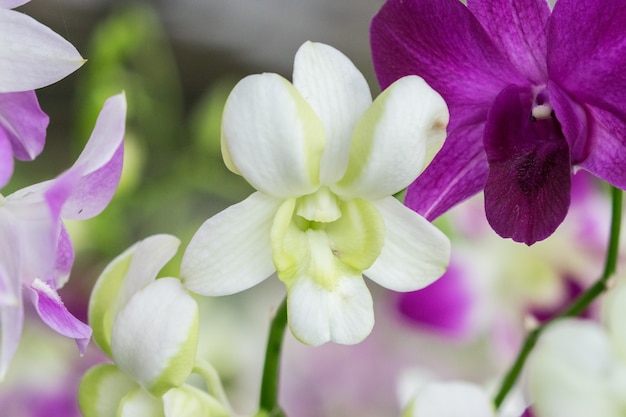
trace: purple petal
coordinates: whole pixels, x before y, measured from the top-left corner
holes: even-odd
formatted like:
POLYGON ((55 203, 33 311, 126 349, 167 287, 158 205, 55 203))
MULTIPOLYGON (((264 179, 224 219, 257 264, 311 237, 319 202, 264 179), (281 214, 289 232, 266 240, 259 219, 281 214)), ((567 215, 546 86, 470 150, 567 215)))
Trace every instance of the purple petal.
POLYGON ((626 149, 624 145, 624 138, 626 138, 626 124, 623 119, 616 117, 613 113, 597 108, 587 106, 591 123, 589 142, 592 144, 589 151, 588 157, 577 164, 602 179, 621 189, 626 189, 626 149))
POLYGON ((577 164, 587 158, 590 150, 590 146, 592 142, 589 137, 590 131, 587 113, 584 108, 575 102, 557 85, 553 82, 548 82, 548 90, 549 100, 561 127, 563 134, 569 145, 571 161, 572 165, 577 164))
POLYGON ((467 334, 472 302, 472 294, 462 275, 463 271, 455 263, 451 263, 449 268, 443 276, 427 287, 417 291, 398 294, 398 310, 406 320, 414 324, 425 327, 444 336, 457 337, 462 337, 467 334))
POLYGON ((46 283, 36 278, 30 287, 28 287, 29 295, 34 306, 42 320, 53 330, 62 335, 75 339, 81 354, 84 354, 92 332, 91 328, 74 317, 66 308, 56 291, 46 283))
POLYGON ((44 146, 46 134, 46 130, 49 122, 49 118, 41 109, 34 91, 26 91, 15 93, 6 93, 0 94, 0 130, 4 131, 11 143, 15 158, 22 160, 33 160, 42 150, 44 146))
POLYGON ((6 133, 0 128, 0 189, 6 185, 9 181, 12 175, 14 168, 13 151, 9 140, 6 133))
POLYGON ((528 84, 491 40, 488 34, 465 6, 457 0, 388 0, 373 19, 370 32, 374 65, 381 88, 385 88, 402 76, 414 74, 421 76, 432 87, 440 93, 450 108, 450 112, 453 117, 457 107, 471 108, 488 105, 507 84, 528 84))
POLYGON ((97 120, 96 125, 88 142, 78 159, 70 171, 78 173, 81 177, 68 200, 63 207, 62 217, 70 219, 87 219, 99 214, 109 203, 116 189, 120 179, 123 161, 123 141, 125 128, 126 102, 124 94, 111 97, 107 100, 97 120))
POLYGON ((553 117, 546 119, 531 119, 532 96, 530 90, 523 90, 516 86, 509 86, 496 98, 485 128, 484 142, 490 169, 485 190, 485 208, 487 218, 492 228, 502 237, 510 237, 519 242, 525 242, 528 246, 551 235, 565 217, 569 208, 571 178, 568 146, 560 130, 558 123, 553 117))
POLYGON ((515 68, 527 78, 538 84, 544 83, 547 78, 547 65, 546 61, 547 43, 547 26, 550 13, 550 9, 546 0, 468 0, 467 4, 469 9, 491 36, 492 41, 496 44, 502 53, 507 56, 515 68))
POLYGON ((54 279, 54 288, 58 289, 62 287, 68 279, 74 260, 74 255, 75 255, 72 243, 69 235, 65 226, 62 223, 61 225, 57 249, 56 264, 54 279))
POLYGON ((623 73, 626 66, 626 8, 622 1, 602 1, 558 0, 553 10, 548 31, 548 68, 550 79, 556 82, 574 97, 577 101, 590 104, 626 117, 626 78, 623 73))
POLYGON ((487 177, 488 167, 482 141, 483 128, 484 124, 477 124, 468 126, 450 133, 442 148, 427 168, 408 188, 405 200, 407 206, 431 221, 439 216, 455 205, 481 191, 484 187, 487 177))

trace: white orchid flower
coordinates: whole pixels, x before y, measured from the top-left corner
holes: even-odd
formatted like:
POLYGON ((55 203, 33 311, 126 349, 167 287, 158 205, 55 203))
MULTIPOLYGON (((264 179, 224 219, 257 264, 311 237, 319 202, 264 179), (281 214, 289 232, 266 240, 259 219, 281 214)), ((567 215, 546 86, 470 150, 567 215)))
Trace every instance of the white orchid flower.
POLYGON ((382 286, 397 291, 410 291, 422 288, 442 275, 449 261, 450 245, 446 236, 420 216, 404 206, 392 196, 410 184, 422 170, 427 149, 443 140, 448 119, 447 108, 442 98, 419 77, 412 76, 400 79, 373 102, 365 79, 348 58, 332 47, 307 41, 296 53, 292 83, 276 74, 267 73, 248 76, 239 82, 230 95, 225 106, 222 124, 222 149, 225 162, 232 171, 241 175, 258 190, 241 203, 234 205, 206 221, 195 234, 183 257, 181 275, 185 286, 196 293, 212 296, 232 294, 252 287, 276 272, 287 288, 289 325, 295 336, 306 344, 317 345, 330 341, 346 344, 358 343, 370 333, 374 322, 371 296, 362 278, 363 273, 382 286))
POLYGON ((90 302, 89 312, 90 324, 94 330, 94 338, 102 350, 113 360, 115 364, 100 364, 90 369, 83 378, 79 391, 79 403, 84 417, 115 417, 146 416, 181 417, 228 416, 227 411, 217 400, 205 392, 186 384, 186 380, 194 369, 198 332, 199 311, 196 302, 176 278, 155 278, 160 269, 174 256, 179 245, 178 239, 169 235, 155 235, 137 243, 109 264, 95 285, 90 302))
POLYGON ((577 319, 563 319, 551 325, 540 338, 529 362, 529 384, 531 396, 534 401, 534 409, 536 417, 581 417, 585 416, 622 417, 626 414, 626 327, 623 322, 626 315, 626 286, 622 283, 615 287, 607 296, 604 313, 605 326, 591 320, 577 319))

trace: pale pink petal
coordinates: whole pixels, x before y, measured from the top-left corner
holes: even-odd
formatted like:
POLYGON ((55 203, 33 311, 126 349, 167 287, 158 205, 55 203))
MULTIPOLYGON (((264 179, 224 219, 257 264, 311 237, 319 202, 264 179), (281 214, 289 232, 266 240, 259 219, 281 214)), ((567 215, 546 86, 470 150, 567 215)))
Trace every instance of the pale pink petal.
POLYGON ((23 307, 20 300, 17 305, 0 305, 0 382, 4 379, 10 363, 18 346, 21 336, 24 317, 23 316, 23 307))
POLYGON ((32 160, 39 155, 44 146, 49 118, 41 109, 34 91, 24 91, 26 92, 8 93, 0 94, 0 130, 5 133, 11 144, 15 158, 22 160, 32 160))

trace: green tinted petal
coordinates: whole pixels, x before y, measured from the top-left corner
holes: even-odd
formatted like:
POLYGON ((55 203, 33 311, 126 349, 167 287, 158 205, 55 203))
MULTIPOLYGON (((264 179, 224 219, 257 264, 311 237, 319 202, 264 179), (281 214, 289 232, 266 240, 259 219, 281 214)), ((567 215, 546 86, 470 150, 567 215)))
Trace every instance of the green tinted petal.
POLYGON ((182 385, 190 374, 194 365, 197 345, 199 312, 197 304, 193 298, 182 286, 179 280, 174 278, 160 278, 136 293, 119 313, 114 323, 111 348, 114 359, 119 368, 129 375, 153 395, 161 395, 171 388, 182 385))
POLYGON ((122 400, 116 417, 165 417, 163 410, 163 402, 161 398, 153 397, 140 387, 138 387, 123 398, 122 400))
POLYGON ((173 388, 163 395, 164 413, 166 417, 228 417, 229 413, 221 403, 207 393, 189 385, 183 385, 177 388, 173 388))
POLYGON ((78 403, 83 416, 86 417, 115 417, 117 410, 122 399, 125 395, 139 386, 112 364, 101 364, 93 367, 86 372, 81 381, 78 392, 78 403))
POLYGON ((366 200, 357 199, 341 203, 340 208, 342 215, 338 220, 327 225, 325 230, 329 238, 333 253, 343 263, 357 270, 362 271, 369 268, 380 255, 384 243, 385 233, 385 224, 382 217, 377 208, 366 200))
POLYGON ((256 189, 274 197, 283 198, 312 193, 319 185, 320 163, 325 146, 326 136, 322 123, 311 107, 291 83, 277 74, 266 73, 248 76, 238 83, 229 96, 225 105, 222 122, 222 148, 225 162, 232 171, 241 175, 256 189))
POLYGON ((138 242, 109 263, 95 284, 90 298, 89 311, 89 323, 93 330, 93 336, 96 344, 111 358, 111 335, 113 323, 118 312, 135 292, 153 280, 161 268, 174 256, 180 242, 176 237, 169 235, 155 235, 138 242))

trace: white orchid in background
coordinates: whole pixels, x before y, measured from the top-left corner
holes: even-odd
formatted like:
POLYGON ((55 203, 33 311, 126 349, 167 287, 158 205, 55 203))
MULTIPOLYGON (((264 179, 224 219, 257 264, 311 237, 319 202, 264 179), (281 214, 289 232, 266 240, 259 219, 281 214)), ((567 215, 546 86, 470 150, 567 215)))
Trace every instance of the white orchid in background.
MULTIPOLYGON (((99 347, 113 360, 115 364, 100 364, 90 369, 83 378, 79 391, 79 404, 84 417, 133 417, 137 416, 164 417, 224 417, 230 415, 224 405, 205 392, 184 382, 197 367, 196 354, 199 320, 198 305, 178 279, 169 277, 155 279, 159 271, 176 253, 180 242, 176 237, 168 235, 154 235, 137 243, 111 262, 99 278, 92 292, 89 309, 89 321, 94 330, 94 338, 99 347)), ((224 394, 218 390, 217 395, 224 394)))
POLYGON ((441 97, 420 78, 413 76, 400 79, 373 102, 365 79, 348 58, 332 47, 307 41, 296 53, 292 84, 277 74, 266 73, 245 77, 232 91, 225 106, 222 123, 222 151, 227 167, 243 177, 259 191, 206 221, 193 238, 183 257, 181 275, 186 287, 199 294, 214 296, 236 293, 252 287, 277 271, 279 279, 288 287, 288 323, 295 336, 307 344, 318 345, 328 341, 346 344, 358 343, 370 333, 374 322, 371 296, 362 278, 363 273, 382 286, 397 291, 409 291, 423 288, 443 274, 449 260, 450 244, 446 236, 420 216, 405 207, 392 196, 410 184, 422 170, 427 150, 443 140, 448 119, 447 109, 441 97))
POLYGON ((530 393, 534 402, 534 409, 537 417, 585 417, 589 416, 622 417, 626 414, 626 326, 623 321, 626 316, 626 285, 620 283, 607 294, 604 314, 605 326, 591 320, 577 319, 562 319, 549 326, 541 336, 529 361, 529 379, 530 393))
POLYGON ((84 352, 92 330, 73 316, 64 306, 56 291, 66 283, 74 258, 72 245, 61 219, 87 219, 99 214, 111 200, 120 178, 123 160, 123 141, 125 128, 126 102, 124 94, 120 94, 107 100, 99 116, 89 141, 73 166, 54 180, 39 183, 20 190, 6 197, 0 196, 0 379, 3 378, 20 339, 23 321, 23 293, 29 297, 42 320, 51 328, 62 335, 76 339, 80 352, 84 352))
POLYGON ((26 15, 10 9, 28 2, 28 0, 0 0, 0 187, 5 186, 13 173, 14 157, 21 160, 32 160, 40 153, 44 146, 48 117, 40 108, 34 90, 51 84, 63 78, 81 66, 85 61, 71 44, 47 27, 26 15))

